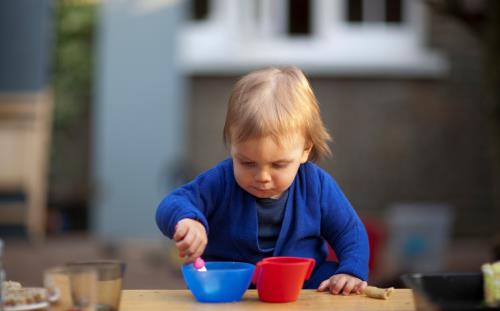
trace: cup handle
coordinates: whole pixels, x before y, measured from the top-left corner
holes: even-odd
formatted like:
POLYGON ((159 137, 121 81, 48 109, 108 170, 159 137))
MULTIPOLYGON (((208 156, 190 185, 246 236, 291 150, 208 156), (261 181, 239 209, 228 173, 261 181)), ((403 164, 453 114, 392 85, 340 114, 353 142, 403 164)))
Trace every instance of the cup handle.
POLYGON ((308 260, 309 264, 308 270, 305 277, 305 280, 308 280, 310 277, 314 268, 315 264, 315 260, 311 258, 306 259, 308 260))
POLYGON ((257 282, 259 274, 260 274, 261 266, 264 263, 261 261, 259 261, 256 265, 254 272, 252 276, 252 284, 258 285, 257 284, 257 282))

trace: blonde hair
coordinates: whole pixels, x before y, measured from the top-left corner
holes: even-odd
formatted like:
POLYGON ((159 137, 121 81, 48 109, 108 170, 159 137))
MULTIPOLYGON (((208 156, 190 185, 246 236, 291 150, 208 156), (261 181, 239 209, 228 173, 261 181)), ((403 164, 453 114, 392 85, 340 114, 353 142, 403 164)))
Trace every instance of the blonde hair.
POLYGON ((271 136, 278 145, 283 138, 299 131, 304 137, 308 146, 313 146, 308 160, 318 161, 323 157, 331 154, 328 143, 331 139, 321 119, 319 105, 307 79, 301 70, 294 66, 289 66, 282 68, 267 68, 254 71, 242 77, 235 85, 229 99, 223 134, 225 144, 239 143, 250 139, 271 136))

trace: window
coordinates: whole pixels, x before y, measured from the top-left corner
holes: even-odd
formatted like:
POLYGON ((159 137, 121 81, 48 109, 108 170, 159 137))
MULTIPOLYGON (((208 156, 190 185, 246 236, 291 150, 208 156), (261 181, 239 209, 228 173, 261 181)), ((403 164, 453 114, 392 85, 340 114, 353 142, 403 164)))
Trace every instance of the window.
POLYGON ((191 0, 196 18, 206 18, 201 22, 186 23, 181 32, 180 64, 185 72, 198 73, 234 73, 239 74, 251 68, 292 63, 311 73, 334 75, 367 76, 374 75, 419 77, 438 76, 446 71, 447 64, 439 52, 428 48, 426 44, 427 9, 424 1, 414 0, 191 0))
POLYGON ((350 23, 399 23, 403 22, 402 16, 403 6, 402 0, 346 0, 346 20, 350 23))
POLYGON ((347 21, 352 22, 361 22, 362 20, 362 6, 363 0, 349 0, 346 7, 347 9, 346 15, 347 17, 347 21))
POLYGON ((294 35, 307 35, 311 33, 311 17, 310 0, 288 0, 288 34, 293 36, 294 35))
POLYGON ((403 8, 402 6, 403 4, 401 0, 386 0, 385 11, 385 21, 389 23, 401 23, 402 21, 402 12, 403 8))
POLYGON ((204 20, 208 18, 209 6, 209 0, 191 0, 190 5, 191 20, 197 21, 204 20))

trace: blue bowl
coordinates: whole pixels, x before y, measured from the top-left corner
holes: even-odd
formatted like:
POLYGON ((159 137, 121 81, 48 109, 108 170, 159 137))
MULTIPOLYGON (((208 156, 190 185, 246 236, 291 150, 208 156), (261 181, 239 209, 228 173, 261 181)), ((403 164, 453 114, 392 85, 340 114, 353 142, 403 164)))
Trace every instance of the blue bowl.
POLYGON ((207 271, 199 271, 193 267, 193 264, 184 265, 181 270, 185 281, 188 287, 199 302, 229 302, 240 301, 243 295, 248 288, 250 284, 255 266, 252 264, 240 262, 207 262, 205 264, 207 271))

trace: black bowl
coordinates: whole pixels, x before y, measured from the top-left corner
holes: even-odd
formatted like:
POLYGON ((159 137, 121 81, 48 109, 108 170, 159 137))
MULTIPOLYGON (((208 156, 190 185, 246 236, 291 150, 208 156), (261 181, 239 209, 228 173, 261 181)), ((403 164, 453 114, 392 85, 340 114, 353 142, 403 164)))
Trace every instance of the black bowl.
POLYGON ((445 273, 423 274, 415 273, 417 274, 407 274, 400 276, 405 285, 413 290, 416 309, 419 311, 427 310, 448 311, 482 310, 489 311, 496 310, 500 310, 500 307, 489 307, 484 303, 483 282, 483 278, 481 273, 445 273))

